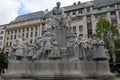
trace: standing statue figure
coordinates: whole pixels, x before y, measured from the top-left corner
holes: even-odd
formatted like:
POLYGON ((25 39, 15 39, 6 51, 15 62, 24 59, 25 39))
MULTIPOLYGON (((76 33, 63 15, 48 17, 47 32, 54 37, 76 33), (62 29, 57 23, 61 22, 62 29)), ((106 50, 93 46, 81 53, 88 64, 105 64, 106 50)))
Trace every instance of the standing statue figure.
POLYGON ((54 35, 51 39, 50 41, 52 46, 52 48, 51 52, 49 56, 49 59, 60 59, 61 58, 59 46, 58 48, 58 42, 56 40, 56 36, 54 35))
POLYGON ((78 37, 79 43, 78 45, 79 49, 79 59, 82 60, 86 60, 86 56, 85 51, 87 47, 83 37, 81 36, 78 37))
POLYGON ((24 55, 24 43, 21 37, 20 38, 20 34, 17 39, 12 42, 12 47, 11 45, 12 48, 11 55, 15 57, 13 58, 17 60, 22 60, 24 55))
POLYGON ((85 49, 88 49, 84 52, 86 52, 86 59, 90 61, 91 60, 93 60, 93 57, 96 51, 95 52, 95 47, 94 47, 96 43, 96 40, 94 40, 91 38, 90 37, 88 41, 86 41, 87 48, 85 49))
POLYGON ((59 2, 56 3, 57 6, 53 8, 51 16, 51 20, 52 28, 58 28, 65 27, 66 26, 65 21, 64 14, 65 16, 64 11, 62 8, 60 8, 61 3, 59 2))
POLYGON ((74 36, 71 36, 69 39, 68 43, 67 41, 67 56, 66 54, 67 58, 67 59, 74 60, 75 56, 74 47, 74 43, 73 45, 74 41, 74 36))
POLYGON ((27 40, 25 41, 24 42, 24 60, 31 60, 32 59, 34 54, 35 54, 35 45, 34 44, 30 44, 27 40))
MULTIPOLYGON (((79 50, 80 52, 79 48, 80 50, 79 46, 81 42, 80 41, 77 37, 76 37, 73 42, 74 43, 72 43, 68 46, 73 46, 74 51, 75 55, 74 56, 74 60, 79 60, 80 57, 79 50)), ((82 57, 82 56, 81 55, 81 57, 82 57)))
POLYGON ((50 42, 52 37, 54 34, 50 32, 45 32, 43 36, 43 44, 44 50, 43 54, 44 52, 43 59, 48 59, 48 56, 51 52, 52 46, 51 42, 50 42))
POLYGON ((35 46, 34 52, 35 50, 33 57, 33 59, 42 59, 43 57, 43 48, 44 50, 43 45, 43 38, 41 37, 37 37, 36 39, 35 46))
POLYGON ((96 60, 107 60, 108 58, 107 54, 106 53, 106 49, 105 49, 103 40, 101 40, 97 39, 94 44, 93 49, 94 47, 94 52, 93 59, 96 60))

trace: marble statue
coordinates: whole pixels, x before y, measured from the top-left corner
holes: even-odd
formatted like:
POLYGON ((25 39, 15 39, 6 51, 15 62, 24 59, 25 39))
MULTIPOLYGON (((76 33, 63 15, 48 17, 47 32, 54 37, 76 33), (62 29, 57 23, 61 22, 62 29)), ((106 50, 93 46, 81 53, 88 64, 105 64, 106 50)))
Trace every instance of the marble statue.
POLYGON ((71 36, 68 41, 67 44, 67 56, 66 54, 67 58, 67 59, 74 60, 75 56, 74 48, 73 44, 74 46, 73 42, 74 44, 74 38, 76 37, 72 36, 71 36))
POLYGON ((51 53, 52 47, 51 41, 52 37, 54 34, 50 32, 45 32, 45 34, 43 36, 43 41, 44 53, 43 51, 44 55, 43 53, 43 59, 48 59, 48 55, 51 53))
POLYGON ((65 27, 66 26, 65 21, 64 14, 65 16, 64 11, 64 9, 60 8, 61 3, 59 2, 56 3, 57 6, 53 8, 53 9, 51 13, 51 19, 52 23, 51 21, 52 25, 52 28, 56 28, 65 27))
POLYGON ((22 38, 21 39, 20 34, 17 39, 12 42, 12 47, 11 45, 12 49, 12 50, 11 54, 15 57, 16 61, 17 59, 21 60, 23 58, 24 54, 24 44, 22 38))
POLYGON ((35 44, 31 44, 27 41, 24 41, 24 59, 27 60, 31 60, 36 52, 35 51, 35 44))
POLYGON ((37 37, 35 43, 33 44, 28 43, 27 40, 23 41, 21 37, 18 37, 12 44, 12 49, 11 53, 10 58, 9 64, 7 72, 3 75, 2 76, 3 80, 90 80, 88 79, 95 80, 116 80, 114 79, 114 75, 110 73, 109 64, 108 59, 109 61, 108 52, 104 47, 104 43, 102 40, 90 39, 87 41, 84 40, 84 37, 80 36, 79 37, 72 35, 72 31, 70 30, 71 24, 68 19, 69 24, 68 22, 67 26, 65 23, 65 16, 64 11, 60 6, 60 2, 57 2, 57 6, 52 10, 51 19, 50 18, 51 25, 48 25, 49 27, 52 26, 51 30, 47 30, 42 36, 37 37))
POLYGON ((56 38, 55 35, 51 38, 50 42, 52 46, 50 56, 49 54, 49 59, 60 59, 61 58, 60 51, 59 46, 58 48, 58 43, 55 38, 56 38))
POLYGON ((33 55, 33 59, 43 59, 43 49, 44 51, 43 46, 43 41, 44 41, 42 37, 38 37, 36 38, 35 47, 35 54, 33 55))
POLYGON ((78 37, 79 43, 78 42, 79 52, 79 59, 81 60, 85 59, 83 60, 86 60, 86 57, 85 50, 87 46, 86 45, 83 37, 81 36, 78 37))
POLYGON ((96 39, 98 40, 95 40, 94 44, 93 42, 94 46, 93 44, 94 48, 94 54, 93 59, 99 60, 100 59, 106 60, 108 57, 106 53, 106 49, 104 48, 104 44, 103 40, 96 39))

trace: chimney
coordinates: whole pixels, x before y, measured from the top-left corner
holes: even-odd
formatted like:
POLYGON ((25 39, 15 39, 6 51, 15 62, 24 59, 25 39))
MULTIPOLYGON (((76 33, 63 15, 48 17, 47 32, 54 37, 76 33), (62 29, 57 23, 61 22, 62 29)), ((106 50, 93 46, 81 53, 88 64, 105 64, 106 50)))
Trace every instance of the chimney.
POLYGON ((81 4, 81 1, 78 1, 78 4, 81 4))
POLYGON ((74 2, 73 5, 76 5, 76 2, 74 2))

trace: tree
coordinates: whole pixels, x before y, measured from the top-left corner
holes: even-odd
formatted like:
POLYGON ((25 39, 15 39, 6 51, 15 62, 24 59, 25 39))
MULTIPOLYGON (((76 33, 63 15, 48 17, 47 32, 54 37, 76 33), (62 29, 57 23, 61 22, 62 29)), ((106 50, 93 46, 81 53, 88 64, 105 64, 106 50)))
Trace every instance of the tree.
POLYGON ((7 68, 8 64, 8 60, 6 55, 4 53, 4 49, 2 49, 2 51, 0 53, 0 69, 2 70, 6 68, 7 68))
POLYGON ((100 19, 97 24, 96 27, 97 25, 96 32, 95 36, 100 39, 102 39, 105 43, 105 47, 110 51, 108 52, 112 53, 112 57, 114 65, 116 65, 116 61, 115 50, 115 44, 114 43, 116 40, 120 41, 120 40, 118 40, 119 38, 119 33, 117 27, 118 26, 115 26, 112 24, 107 20, 103 18, 100 18, 100 19))

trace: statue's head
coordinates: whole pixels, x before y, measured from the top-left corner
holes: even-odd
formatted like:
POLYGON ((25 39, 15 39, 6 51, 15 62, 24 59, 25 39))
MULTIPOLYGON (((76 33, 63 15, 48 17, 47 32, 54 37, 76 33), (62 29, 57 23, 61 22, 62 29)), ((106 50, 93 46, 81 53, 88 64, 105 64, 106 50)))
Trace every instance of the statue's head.
POLYGON ((59 2, 56 3, 57 7, 60 7, 61 3, 59 2))

